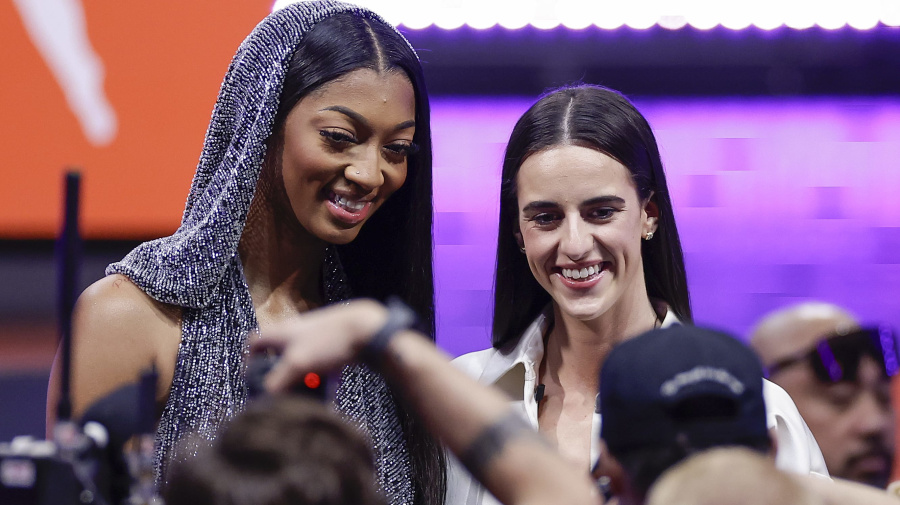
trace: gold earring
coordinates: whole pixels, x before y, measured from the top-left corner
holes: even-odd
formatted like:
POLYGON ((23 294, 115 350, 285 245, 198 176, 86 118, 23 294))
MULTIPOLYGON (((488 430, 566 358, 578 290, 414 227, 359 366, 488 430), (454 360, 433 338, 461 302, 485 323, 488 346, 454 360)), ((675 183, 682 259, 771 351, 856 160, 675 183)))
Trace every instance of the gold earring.
POLYGON ((648 241, 652 239, 654 234, 654 233, 652 230, 645 235, 644 239, 648 241))

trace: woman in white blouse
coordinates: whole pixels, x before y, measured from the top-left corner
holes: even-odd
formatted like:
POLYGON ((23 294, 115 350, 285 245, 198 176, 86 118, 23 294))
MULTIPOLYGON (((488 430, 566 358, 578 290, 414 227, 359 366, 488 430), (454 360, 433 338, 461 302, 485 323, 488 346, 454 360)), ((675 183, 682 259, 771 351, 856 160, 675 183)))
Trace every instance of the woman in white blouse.
MULTIPOLYGON (((600 415, 595 412, 599 370, 614 344, 653 328, 692 321, 682 250, 657 144, 648 122, 627 99, 615 91, 596 86, 582 85, 560 89, 543 96, 517 121, 507 148, 502 172, 492 348, 459 357, 454 363, 484 384, 493 384, 511 395, 522 416, 550 440, 575 468, 587 472, 598 459, 600 415)), ((769 426, 775 429, 779 443, 778 462, 781 468, 828 475, 821 453, 789 397, 775 385, 765 383, 769 426)), ((449 472, 447 505, 485 504, 497 502, 454 461, 449 472)))

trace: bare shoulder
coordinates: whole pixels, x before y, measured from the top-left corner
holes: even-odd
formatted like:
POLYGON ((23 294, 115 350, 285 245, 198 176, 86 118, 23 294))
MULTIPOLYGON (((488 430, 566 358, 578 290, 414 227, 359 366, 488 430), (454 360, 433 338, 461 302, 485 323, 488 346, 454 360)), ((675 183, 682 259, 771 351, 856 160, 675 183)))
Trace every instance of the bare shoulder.
MULTIPOLYGON (((78 415, 97 400, 122 386, 138 379, 143 372, 155 366, 159 374, 157 401, 163 404, 170 388, 181 337, 181 308, 159 303, 145 293, 126 276, 112 275, 99 280, 87 288, 78 299, 73 313, 72 328, 72 393, 74 413, 78 415)), ((51 385, 47 399, 51 401, 57 396, 54 385, 59 383, 59 356, 57 356, 51 376, 51 385)))
POLYGON ((103 334, 118 334, 119 337, 143 340, 146 336, 152 340, 155 334, 180 327, 181 312, 179 308, 161 303, 153 299, 142 290, 126 276, 116 274, 102 278, 87 288, 77 300, 73 322, 77 329, 88 329, 95 324, 101 325, 106 331, 89 333, 87 337, 106 338, 103 334))

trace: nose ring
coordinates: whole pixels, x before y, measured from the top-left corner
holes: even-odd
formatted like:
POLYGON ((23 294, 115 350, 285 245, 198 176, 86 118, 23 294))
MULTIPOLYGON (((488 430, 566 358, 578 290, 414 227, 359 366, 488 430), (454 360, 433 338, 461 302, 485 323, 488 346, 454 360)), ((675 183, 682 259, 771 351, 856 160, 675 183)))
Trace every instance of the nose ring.
POLYGON ((356 175, 360 175, 360 171, 358 170, 354 173, 356 173, 356 175))

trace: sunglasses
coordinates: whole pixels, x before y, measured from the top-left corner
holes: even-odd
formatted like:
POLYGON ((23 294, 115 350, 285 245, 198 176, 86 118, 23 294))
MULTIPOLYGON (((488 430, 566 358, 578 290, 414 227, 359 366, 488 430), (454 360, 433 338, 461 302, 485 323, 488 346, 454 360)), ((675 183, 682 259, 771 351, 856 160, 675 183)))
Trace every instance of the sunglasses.
POLYGON ((869 356, 878 364, 885 377, 892 377, 900 371, 900 351, 895 334, 886 324, 878 327, 860 329, 844 334, 837 334, 826 338, 819 342, 814 349, 784 358, 766 369, 766 378, 790 366, 805 362, 809 363, 817 379, 825 383, 850 382, 856 381, 860 362, 864 356, 869 356))

